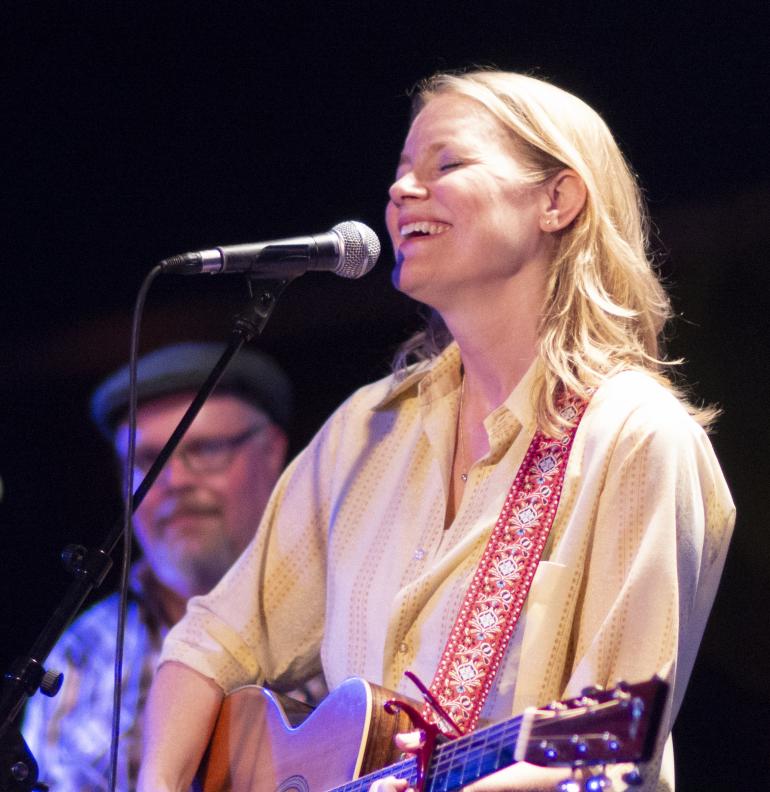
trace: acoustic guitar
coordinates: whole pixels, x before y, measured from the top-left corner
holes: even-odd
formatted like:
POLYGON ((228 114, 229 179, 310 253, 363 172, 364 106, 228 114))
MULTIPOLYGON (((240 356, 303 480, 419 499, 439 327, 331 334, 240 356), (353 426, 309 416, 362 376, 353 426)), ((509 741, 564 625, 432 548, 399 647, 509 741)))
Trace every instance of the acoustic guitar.
MULTIPOLYGON (((394 694, 359 678, 351 678, 334 691, 298 725, 291 725, 293 716, 272 692, 254 685, 238 689, 225 698, 211 741, 192 790, 200 792, 366 792, 374 780, 392 774, 415 783, 418 770, 415 757, 402 758, 392 741, 395 733, 413 730, 405 713, 388 714, 383 706, 394 694)), ((623 684, 609 691, 586 690, 581 697, 526 711, 521 715, 435 746, 425 777, 425 792, 450 792, 522 759, 542 766, 584 766, 648 760, 653 753, 667 688, 665 681, 655 678, 633 685, 623 684)))

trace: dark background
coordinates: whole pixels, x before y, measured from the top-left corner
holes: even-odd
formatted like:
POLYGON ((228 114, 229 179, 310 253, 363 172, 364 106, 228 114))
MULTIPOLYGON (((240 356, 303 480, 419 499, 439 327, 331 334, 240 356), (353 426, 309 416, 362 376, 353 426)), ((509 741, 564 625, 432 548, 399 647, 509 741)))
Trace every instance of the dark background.
MULTIPOLYGON (((739 519, 722 585, 676 732, 680 789, 758 789, 766 783, 770 742, 768 523, 763 506, 768 478, 768 218, 770 195, 766 62, 768 20, 764 3, 733 3, 724 11, 703 4, 417 3, 299 3, 281 11, 266 3, 112 3, 33 3, 2 11, 2 164, 3 210, 0 411, 2 422, 0 467, 5 493, 0 505, 2 668, 29 646, 68 584, 57 553, 69 541, 97 545, 119 509, 108 449, 86 419, 88 393, 98 380, 127 358, 130 307, 143 277, 158 259, 185 250, 319 232, 344 219, 363 219, 384 238, 384 200, 407 124, 406 88, 434 70, 478 63, 534 72, 578 94, 603 114, 642 179, 655 225, 658 255, 680 318, 671 330, 670 355, 687 357, 684 372, 700 398, 725 407, 714 442, 738 506, 739 519)), ((379 268, 359 282, 308 274, 290 286, 258 344, 278 357, 296 383, 300 411, 293 438, 296 451, 350 389, 385 373, 392 350, 416 325, 416 307, 389 287, 390 251, 386 244, 379 268)), ((244 305, 246 286, 240 278, 168 278, 152 288, 142 329, 144 350, 178 338, 226 338, 232 314, 244 305)))

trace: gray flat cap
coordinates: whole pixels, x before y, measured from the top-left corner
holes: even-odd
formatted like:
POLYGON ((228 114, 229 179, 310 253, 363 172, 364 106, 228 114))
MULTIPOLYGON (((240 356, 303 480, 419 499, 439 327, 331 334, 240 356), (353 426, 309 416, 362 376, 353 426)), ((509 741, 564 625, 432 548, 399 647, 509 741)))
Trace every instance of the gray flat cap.
MULTIPOLYGON (((225 350, 225 344, 198 342, 188 342, 166 346, 143 356, 138 361, 137 380, 138 400, 140 404, 157 397, 183 391, 197 391, 225 350)), ((290 424, 293 398, 290 382, 285 374, 271 358, 252 349, 242 348, 230 362, 214 393, 231 393, 256 406, 267 414, 275 424, 286 430, 290 424)), ((94 391, 91 398, 91 417, 102 433, 111 441, 119 423, 128 411, 129 370, 127 365, 105 379, 94 391)))

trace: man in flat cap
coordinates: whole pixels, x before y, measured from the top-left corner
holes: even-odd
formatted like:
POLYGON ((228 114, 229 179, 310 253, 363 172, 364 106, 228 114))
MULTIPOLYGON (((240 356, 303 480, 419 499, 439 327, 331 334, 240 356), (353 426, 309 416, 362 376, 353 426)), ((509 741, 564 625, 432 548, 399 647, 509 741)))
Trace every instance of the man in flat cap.
MULTIPOLYGON (((235 357, 133 517, 134 529, 143 557, 132 567, 131 596, 126 624, 120 747, 117 789, 134 789, 140 757, 143 707, 163 638, 182 615, 189 597, 210 591, 254 536, 268 498, 285 462, 292 396, 288 379, 272 360, 248 348, 235 357)), ((40 766, 40 778, 58 792, 108 789, 114 650, 118 600, 115 594, 92 606, 65 632, 46 664, 66 674, 62 690, 53 700, 37 694, 28 702, 23 733, 40 766)), ((224 349, 217 344, 187 343, 165 347, 143 357, 138 364, 138 401, 136 451, 136 485, 147 471, 224 349)), ((93 420, 114 446, 119 461, 124 468, 127 450, 128 367, 110 376, 94 392, 91 404, 93 420)), ((311 703, 324 693, 323 681, 315 679, 300 694, 311 703)))

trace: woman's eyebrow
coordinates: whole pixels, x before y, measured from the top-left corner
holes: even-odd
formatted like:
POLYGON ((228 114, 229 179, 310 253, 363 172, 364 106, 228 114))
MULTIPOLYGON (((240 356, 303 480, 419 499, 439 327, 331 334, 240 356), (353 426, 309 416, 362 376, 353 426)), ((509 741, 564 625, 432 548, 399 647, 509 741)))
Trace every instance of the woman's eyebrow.
MULTIPOLYGON (((445 140, 440 140, 429 145, 427 149, 427 153, 433 153, 446 147, 448 144, 445 140)), ((398 166, 411 163, 411 159, 406 152, 402 151, 398 161, 398 166)))

